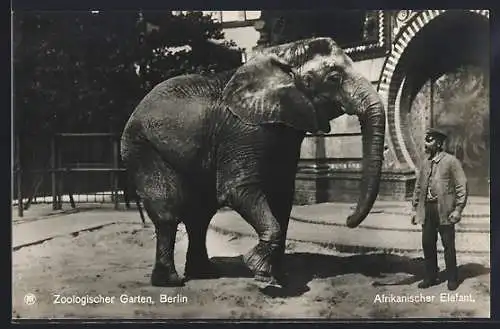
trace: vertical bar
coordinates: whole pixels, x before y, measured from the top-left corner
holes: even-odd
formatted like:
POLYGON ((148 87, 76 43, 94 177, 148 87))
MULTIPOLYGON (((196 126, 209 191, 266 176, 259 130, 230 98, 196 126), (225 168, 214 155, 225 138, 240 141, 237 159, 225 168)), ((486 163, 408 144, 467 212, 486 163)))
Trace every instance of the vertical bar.
MULTIPOLYGON (((84 191, 85 201, 87 203, 89 203, 89 194, 92 189, 93 182, 93 175, 88 171, 87 171, 81 176, 85 177, 84 183, 85 187, 83 191, 84 191)), ((83 144, 85 145, 83 155, 84 153, 83 160, 84 162, 90 160, 88 159, 92 156, 89 150, 89 145, 91 146, 92 141, 91 138, 87 138, 85 143, 83 144)), ((83 157, 79 157, 80 160, 83 157)))
MULTIPOLYGON (((110 199, 116 210, 116 202, 115 200, 116 196, 114 192, 114 173, 113 171, 109 171, 109 177, 110 187, 110 199)), ((111 144, 106 144, 106 149, 108 146, 111 147, 111 159, 107 158, 106 159, 105 161, 110 160, 110 164, 109 162, 110 167, 114 167, 114 140, 110 135, 109 139, 105 140, 111 144)), ((103 172, 104 175, 108 175, 108 173, 103 172)), ((110 132, 111 130, 111 126, 109 130, 110 132)))
POLYGON ((435 82, 433 78, 431 78, 430 81, 430 127, 434 127, 434 82, 435 82))
POLYGON ((24 207, 23 203, 22 186, 22 168, 20 159, 21 159, 20 153, 21 149, 20 144, 20 137, 18 133, 16 136, 17 141, 16 142, 16 158, 15 162, 16 164, 15 168, 17 172, 16 173, 17 190, 18 208, 18 215, 19 217, 23 217, 23 213, 24 207))
POLYGON ((325 136, 321 135, 316 135, 315 140, 315 158, 316 166, 315 199, 315 203, 320 203, 328 201, 328 181, 321 177, 320 176, 327 172, 329 168, 328 164, 326 162, 326 145, 325 136))
POLYGON ((120 176, 122 179, 122 187, 125 205, 126 207, 126 209, 130 209, 130 188, 127 175, 129 174, 125 171, 126 172, 120 172, 120 176))
POLYGON ((56 181, 56 143, 55 138, 56 140, 55 134, 51 139, 51 176, 52 198, 52 206, 53 210, 57 210, 57 202, 56 197, 57 192, 56 181))
MULTIPOLYGON (((69 199, 71 206, 73 209, 77 207, 76 206, 73 195, 73 191, 72 182, 70 178, 69 188, 68 189, 69 199)), ((68 175, 70 172, 70 171, 68 168, 67 171, 68 175)))
POLYGON ((321 135, 317 135, 315 138, 315 157, 316 161, 317 169, 327 169, 329 168, 327 164, 326 163, 326 145, 325 136, 321 135))
MULTIPOLYGON (((21 149, 20 144, 20 121, 21 123, 19 112, 14 112, 13 110, 12 114, 18 114, 13 117, 13 126, 16 138, 15 143, 17 140, 17 151, 14 168, 15 169, 14 173, 17 174, 16 179, 17 187, 18 209, 18 213, 19 217, 23 217, 23 212, 22 187, 22 168, 20 160, 21 158, 20 153, 21 149)), ((10 83, 11 91, 10 97, 12 109, 14 109, 16 96, 14 98, 15 92, 15 88, 14 79, 11 79, 10 83)), ((14 17, 12 17, 11 24, 11 40, 14 40, 13 36, 14 26, 14 17)), ((10 69, 14 76, 14 61, 11 60, 10 69)), ((11 47, 11 58, 15 57, 14 56, 14 47, 11 47)), ((14 160, 11 154, 11 160, 14 160)), ((13 188, 12 184, 10 187, 13 188)))
MULTIPOLYGON (((63 187, 64 187, 63 182, 65 173, 62 171, 58 171, 58 186, 57 191, 58 189, 57 197, 58 201, 57 202, 57 206, 59 210, 62 209, 62 205, 63 187)), ((63 144, 62 141, 61 141, 56 149, 57 150, 56 155, 57 153, 57 166, 58 170, 62 170, 62 148, 63 144)))
POLYGON ((118 169, 118 164, 119 166, 118 159, 118 155, 119 157, 118 150, 118 140, 114 135, 110 138, 112 138, 113 148, 113 165, 114 171, 112 171, 113 183, 112 192, 114 196, 115 208, 116 209, 118 209, 118 172, 114 170, 118 169))

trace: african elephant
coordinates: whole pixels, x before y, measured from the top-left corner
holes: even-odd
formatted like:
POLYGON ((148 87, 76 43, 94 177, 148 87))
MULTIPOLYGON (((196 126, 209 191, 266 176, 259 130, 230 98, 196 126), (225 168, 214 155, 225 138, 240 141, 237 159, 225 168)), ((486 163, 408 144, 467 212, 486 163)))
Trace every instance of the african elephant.
POLYGON ((361 124, 363 152, 363 168, 359 200, 355 211, 347 219, 347 225, 352 228, 358 226, 369 213, 378 194, 384 146, 385 124, 385 112, 381 100, 369 81, 353 70, 353 62, 331 38, 314 38, 271 47, 260 51, 236 70, 205 76, 193 74, 174 77, 155 86, 138 105, 125 126, 121 140, 121 154, 145 208, 156 229, 156 257, 150 283, 155 286, 180 286, 188 279, 217 276, 207 256, 206 237, 209 222, 219 208, 228 207, 236 211, 255 229, 259 239, 258 244, 243 257, 246 266, 253 271, 256 280, 268 284, 282 286, 285 281, 281 265, 284 252, 288 223, 293 201, 295 178, 301 145, 306 133, 330 132, 329 121, 344 114, 357 115, 361 124), (183 221, 189 238, 184 280, 177 274, 173 258, 177 227, 183 221))

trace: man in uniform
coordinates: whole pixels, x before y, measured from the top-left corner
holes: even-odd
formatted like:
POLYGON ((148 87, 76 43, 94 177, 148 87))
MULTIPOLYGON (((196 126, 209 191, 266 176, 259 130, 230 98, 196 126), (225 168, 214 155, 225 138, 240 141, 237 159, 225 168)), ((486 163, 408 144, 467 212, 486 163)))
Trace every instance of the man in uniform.
POLYGON ((427 156, 422 162, 417 179, 412 201, 414 212, 411 220, 413 225, 422 224, 422 244, 425 261, 425 273, 424 280, 418 284, 418 288, 426 288, 438 284, 437 247, 437 237, 438 231, 443 245, 447 279, 448 290, 456 290, 458 286, 458 279, 455 244, 455 224, 459 222, 468 197, 467 180, 460 161, 454 156, 443 151, 443 144, 447 137, 446 133, 442 129, 430 128, 426 134, 424 144, 425 152, 427 156))

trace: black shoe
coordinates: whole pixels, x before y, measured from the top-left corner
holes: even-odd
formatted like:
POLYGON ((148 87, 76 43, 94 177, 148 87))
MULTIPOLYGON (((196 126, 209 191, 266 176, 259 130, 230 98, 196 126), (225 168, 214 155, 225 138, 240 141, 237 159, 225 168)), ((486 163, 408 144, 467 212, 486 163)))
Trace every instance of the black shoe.
POLYGON ((454 280, 452 281, 448 281, 447 285, 448 289, 448 290, 453 291, 457 289, 459 284, 458 283, 458 282, 454 280))
POLYGON ((429 279, 424 279, 423 281, 418 284, 418 288, 423 289, 425 289, 438 284, 438 283, 437 279, 427 280, 429 279))

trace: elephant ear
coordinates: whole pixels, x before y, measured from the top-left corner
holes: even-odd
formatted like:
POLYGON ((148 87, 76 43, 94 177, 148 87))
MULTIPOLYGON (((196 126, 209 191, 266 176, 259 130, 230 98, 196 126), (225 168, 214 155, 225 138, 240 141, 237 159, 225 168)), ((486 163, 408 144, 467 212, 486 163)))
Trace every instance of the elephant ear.
POLYGON ((302 131, 316 132, 319 130, 318 119, 314 106, 302 91, 298 89, 292 68, 275 56, 265 55, 260 55, 249 61, 238 69, 227 84, 223 92, 222 102, 234 114, 247 124, 256 125, 277 123, 286 125, 302 131))

